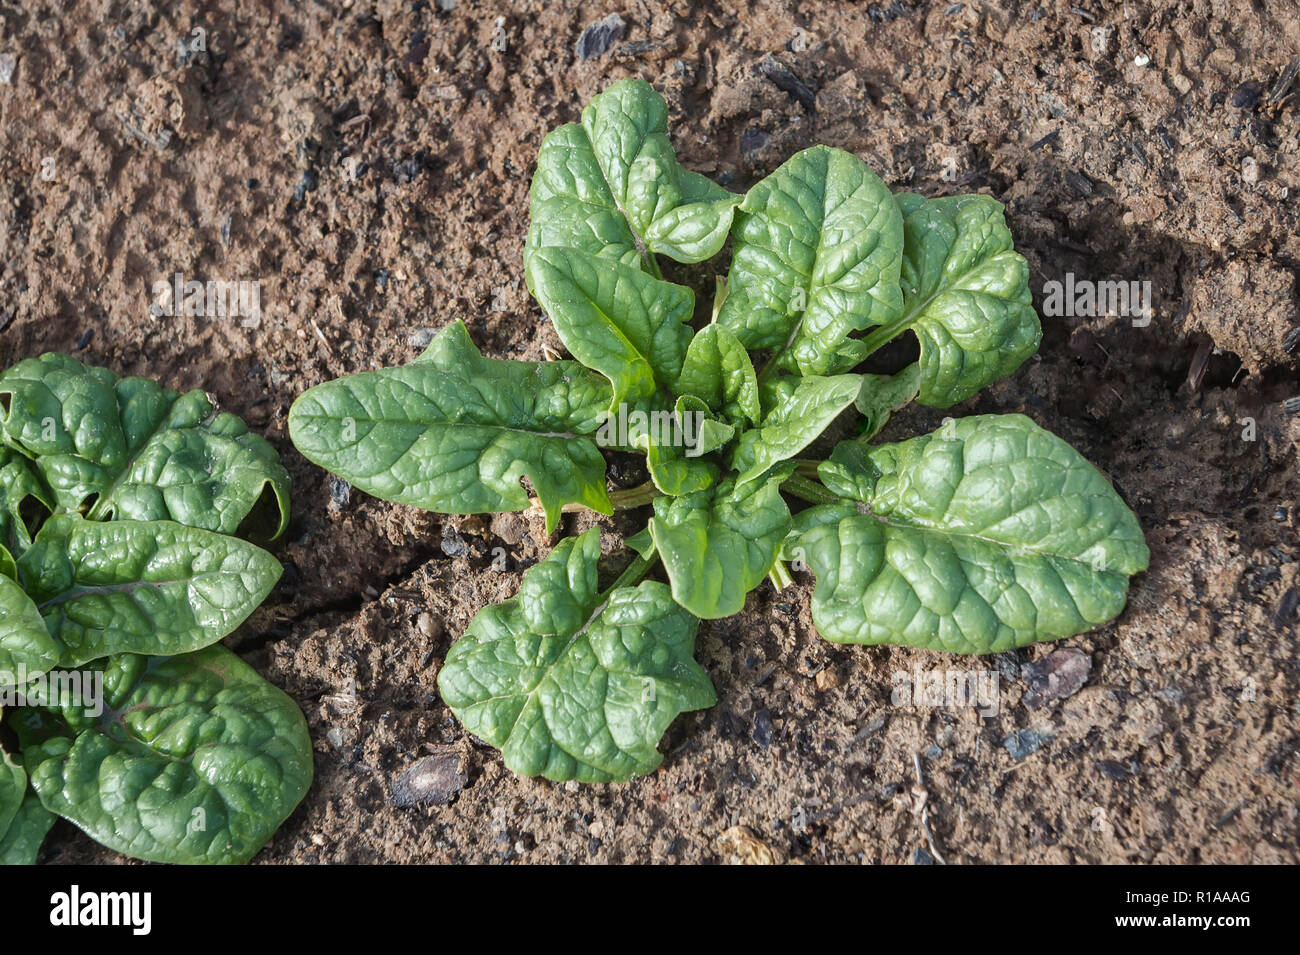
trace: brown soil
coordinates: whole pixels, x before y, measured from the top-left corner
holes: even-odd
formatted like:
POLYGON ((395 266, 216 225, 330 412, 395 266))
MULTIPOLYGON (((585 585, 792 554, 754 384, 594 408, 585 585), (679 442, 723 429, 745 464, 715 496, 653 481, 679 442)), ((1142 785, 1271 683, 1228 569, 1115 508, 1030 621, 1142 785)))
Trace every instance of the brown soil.
MULTIPOLYGON (((0 0, 0 53, 17 57, 9 84, 0 84, 0 367, 47 349, 212 394, 277 444, 296 483, 280 591, 229 643, 302 703, 316 744, 317 782, 260 862, 497 861, 923 861, 1300 862, 1300 716, 1297 712, 1297 429, 1281 402, 1300 391, 1295 344, 1300 227, 1291 193, 1300 188, 1300 81, 1281 104, 1268 94, 1300 44, 1300 16, 1292 4, 1209 0, 812 3, 771 0, 626 5, 345 0, 332 4, 0 0), (520 572, 552 546, 536 518, 445 518, 351 494, 296 454, 285 437, 286 410, 298 392, 329 377, 411 359, 432 330, 460 317, 487 354, 534 359, 559 343, 520 280, 529 178, 539 140, 612 79, 645 77, 669 99, 681 159, 741 191, 801 147, 820 141, 857 152, 893 186, 929 194, 982 190, 1004 201, 1039 303, 1044 282, 1064 276, 1151 280, 1155 320, 1046 318, 1040 356, 953 414, 1022 411, 1068 440, 1113 477, 1147 528, 1153 562, 1118 622, 1062 645, 1086 653, 1051 658, 1063 681, 1026 699, 1035 669, 1059 644, 981 661, 901 649, 835 648, 818 639, 807 618, 808 580, 779 595, 764 583, 739 617, 702 626, 699 656, 717 684, 719 706, 674 724, 663 769, 631 785, 583 787, 516 778, 461 730, 436 693, 441 659, 478 608, 514 593, 520 572), (262 281, 263 322, 149 317, 152 283, 178 272, 189 278, 262 281), (997 667, 1003 692, 999 713, 891 705, 895 670, 997 667), (611 52, 587 62, 574 55, 581 29, 616 9, 628 27, 611 52), (422 756, 449 803, 415 805, 397 779, 422 756), (193 28, 205 28, 207 51, 188 48, 193 28)), ((61 822, 43 853, 48 861, 121 861, 61 822)), ((893 440, 937 426, 940 413, 914 408, 889 425, 893 440)), ((604 540, 609 552, 632 525, 620 517, 604 540)), ((676 272, 705 291, 711 272, 676 272)))

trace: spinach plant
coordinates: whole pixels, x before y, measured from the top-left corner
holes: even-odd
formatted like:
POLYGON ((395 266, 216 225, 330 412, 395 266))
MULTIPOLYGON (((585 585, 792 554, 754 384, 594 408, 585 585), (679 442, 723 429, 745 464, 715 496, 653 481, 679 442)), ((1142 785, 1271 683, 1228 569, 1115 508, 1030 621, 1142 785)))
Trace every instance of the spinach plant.
POLYGON ((567 539, 524 575, 518 596, 478 613, 437 677, 442 696, 469 731, 501 749, 511 770, 556 780, 615 781, 646 773, 660 764, 659 738, 678 713, 714 704, 713 686, 692 655, 698 620, 734 615, 764 578, 786 587, 792 566, 813 572, 812 620, 824 638, 845 644, 899 644, 960 653, 990 653, 1077 634, 1114 618, 1125 605, 1129 576, 1147 567, 1148 554, 1138 522, 1104 477, 1068 445, 1021 415, 983 415, 950 420, 931 434, 896 443, 870 444, 891 414, 911 401, 946 409, 1014 370, 1037 350, 1041 334, 1022 256, 1016 252, 999 203, 981 194, 931 199, 891 191, 857 157, 822 145, 800 152, 741 197, 680 166, 668 139, 665 101, 642 81, 617 82, 543 141, 531 190, 531 220, 524 253, 526 282, 574 360, 504 361, 480 356, 462 323, 450 323, 411 365, 356 374, 312 388, 290 410, 290 437, 305 456, 373 495, 445 513, 520 510, 531 504, 520 479, 530 481, 550 533, 565 510, 651 506, 648 528, 627 541, 636 556, 610 588, 597 586, 598 531, 567 539), (733 257, 706 324, 697 328, 693 290, 663 278, 659 257, 695 264, 718 254, 730 236, 733 257), (919 340, 919 360, 893 376, 856 373, 860 362, 906 331, 919 340), (644 452, 649 482, 608 491, 602 450, 644 452), (841 414, 861 413, 861 431, 820 460, 800 456, 841 414), (658 561, 668 583, 642 579, 658 561), (788 500, 812 505, 792 514, 788 500))
POLYGON ((312 778, 312 754, 305 719, 295 703, 218 643, 260 605, 282 574, 276 558, 237 534, 279 537, 289 522, 289 478, 272 447, 231 414, 217 414, 201 390, 181 395, 144 378, 121 378, 54 352, 17 364, 0 376, 0 691, 11 706, 4 723, 20 744, 17 760, 0 751, 0 863, 32 863, 56 815, 64 817, 109 848, 150 861, 197 863, 245 862, 264 844, 305 794, 312 778))

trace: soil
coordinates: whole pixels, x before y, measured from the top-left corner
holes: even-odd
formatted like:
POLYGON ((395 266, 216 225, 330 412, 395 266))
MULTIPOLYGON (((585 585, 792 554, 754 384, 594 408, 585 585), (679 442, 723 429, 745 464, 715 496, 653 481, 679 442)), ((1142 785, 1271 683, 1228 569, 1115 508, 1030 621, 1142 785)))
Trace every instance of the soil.
MULTIPOLYGON (((51 349, 180 388, 203 387, 275 443, 294 478, 294 512, 279 591, 228 643, 302 704, 316 745, 317 780, 258 861, 265 862, 1300 862, 1298 415, 1282 405, 1300 390, 1296 341, 1300 224, 1300 84, 1270 96, 1300 44, 1300 13, 1293 4, 1211 0, 811 3, 750 0, 557 4, 347 0, 325 4, 0 0, 0 170, 0 366, 51 349), (445 653, 481 606, 514 594, 520 573, 554 545, 535 516, 442 517, 368 498, 303 461, 286 439, 286 412, 297 393, 330 377, 410 360, 435 329, 462 318, 485 354, 534 359, 561 345, 521 283, 529 179, 540 138, 611 81, 636 74, 666 95, 681 161, 740 192, 801 148, 820 141, 858 153, 892 186, 931 195, 980 190, 1004 202, 1040 308, 1044 283, 1065 277, 1151 281, 1153 319, 1045 317, 1042 351, 1017 373, 949 413, 1022 412, 1064 437, 1113 478, 1146 527, 1153 558, 1119 621, 1067 642, 979 660, 897 648, 836 648, 818 638, 807 616, 808 576, 780 594, 764 583, 736 618, 702 625, 698 656, 718 687, 717 707, 679 719, 664 742, 665 766, 634 784, 584 787, 518 778, 460 729, 434 682, 445 653), (154 282, 184 278, 260 281, 263 321, 150 316, 154 282), (996 713, 892 703, 895 672, 996 668, 1002 697, 996 713), (574 52, 583 28, 616 11, 625 29, 605 54, 583 61, 574 52)), ((42 852, 48 862, 124 861, 60 822, 42 852)), ((900 439, 937 426, 943 413, 917 407, 895 417, 883 438, 900 439)), ((642 513, 601 521, 611 556, 642 513)), ((715 267, 669 270, 708 296, 715 267)))

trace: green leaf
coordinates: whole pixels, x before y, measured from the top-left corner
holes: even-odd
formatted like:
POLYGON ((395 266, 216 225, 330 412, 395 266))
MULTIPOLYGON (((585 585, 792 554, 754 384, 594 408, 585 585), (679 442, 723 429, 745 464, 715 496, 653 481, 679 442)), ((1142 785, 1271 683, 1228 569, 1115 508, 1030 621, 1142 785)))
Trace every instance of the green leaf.
MULTIPOLYGON (((693 395, 683 395, 677 399, 673 412, 654 412, 644 415, 649 426, 635 431, 631 443, 645 452, 648 470, 656 487, 665 494, 678 495, 704 490, 715 484, 720 474, 717 464, 703 456, 725 445, 734 435, 734 428, 712 418, 706 405, 693 395)), ((641 414, 633 411, 629 417, 639 422, 641 414)))
POLYGON ((729 330, 717 324, 711 324, 694 335, 690 342, 676 387, 680 393, 699 397, 710 409, 722 413, 735 427, 757 424, 761 417, 758 382, 749 356, 745 348, 729 330))
POLYGON ((817 468, 819 477, 823 485, 834 494, 857 501, 869 501, 879 477, 879 471, 871 461, 872 447, 861 441, 841 441, 833 451, 829 459, 820 463, 817 468))
POLYGON ((18 685, 46 673, 59 662, 59 646, 49 633, 35 603, 11 577, 0 574, 0 689, 18 685))
POLYGON ((860 514, 836 504, 801 512, 798 545, 818 579, 812 602, 814 624, 822 635, 833 642, 873 644, 896 643, 950 652, 989 653, 1077 634, 1114 618, 1125 606, 1129 576, 1147 568, 1148 553, 1138 522, 1104 477, 1066 443, 1020 415, 991 415, 952 420, 933 434, 871 449, 860 476, 860 514))
POLYGON ((779 366, 798 373, 819 375, 847 370, 862 356, 862 343, 849 337, 852 332, 894 321, 903 309, 899 280, 903 237, 902 217, 890 191, 866 165, 848 153, 820 145, 798 153, 748 192, 734 224, 734 249, 726 299, 718 318, 748 349, 777 349, 779 366))
POLYGON ((604 458, 588 434, 597 428, 611 399, 605 381, 573 362, 519 362, 484 358, 470 342, 465 326, 457 321, 443 330, 420 361, 407 366, 360 373, 318 385, 300 396, 289 411, 290 438, 304 456, 374 496, 445 513, 481 513, 521 510, 529 506, 529 497, 519 482, 525 476, 531 481, 546 512, 548 529, 554 529, 564 503, 577 502, 605 514, 613 513, 606 490, 604 458))
POLYGON ((48 634, 58 644, 58 665, 69 668, 107 655, 125 652, 169 655, 192 651, 219 640, 240 625, 267 597, 283 570, 273 556, 246 541, 167 521, 89 522, 75 515, 57 515, 46 522, 33 544, 18 560, 19 579, 39 610, 48 634))
POLYGON ((31 529, 56 506, 28 461, 14 450, 0 444, 0 547, 21 553, 31 542, 31 529))
POLYGON ((42 842, 57 818, 44 808, 34 791, 28 790, 6 832, 0 838, 0 865, 35 865, 42 842))
POLYGON ((566 249, 542 248, 527 257, 527 285, 555 324, 556 330, 569 352, 583 364, 605 375, 613 384, 610 410, 616 412, 619 404, 642 405, 661 390, 670 390, 679 376, 692 333, 688 324, 695 304, 692 290, 650 276, 634 268, 597 259, 566 249))
POLYGON ((702 456, 728 442, 735 433, 733 427, 708 417, 703 402, 691 395, 681 395, 671 418, 678 423, 681 442, 655 442, 647 436, 638 442, 646 454, 646 467, 655 486, 666 494, 690 494, 713 487, 719 478, 718 465, 702 456))
POLYGON ((12 761, 7 753, 0 749, 0 839, 3 839, 21 806, 27 786, 27 776, 23 769, 12 761))
POLYGON ((724 244, 739 197, 679 165, 667 134, 667 107, 662 97, 642 80, 628 79, 614 84, 591 101, 582 114, 582 125, 570 124, 553 131, 543 140, 531 189, 530 224, 525 260, 538 248, 557 246, 637 267, 648 261, 643 254, 662 253, 682 263, 700 262, 715 255, 724 244))
POLYGON ((91 519, 169 520, 220 533, 235 534, 267 491, 275 498, 278 514, 272 539, 284 532, 289 518, 289 478, 273 448, 232 414, 216 414, 205 393, 196 390, 182 396, 145 378, 118 378, 106 369, 85 366, 69 356, 51 353, 19 363, 0 376, 0 409, 9 407, 0 422, 7 440, 31 459, 61 508, 75 512, 87 507, 91 519))
POLYGON ((740 473, 736 481, 738 486, 757 478, 778 462, 792 457, 817 438, 835 418, 855 401, 862 387, 862 378, 858 375, 839 375, 830 377, 808 376, 798 380, 786 400, 776 405, 764 419, 760 428, 745 432, 739 438, 732 467, 740 473))
POLYGON ((736 488, 729 478, 712 491, 681 496, 656 498, 649 530, 669 576, 674 600, 692 614, 707 619, 721 619, 743 610, 746 594, 760 583, 774 564, 782 541, 790 527, 790 513, 780 493, 781 481, 788 477, 791 468, 778 469, 765 479, 736 488))
POLYGON ((914 363, 893 376, 863 375, 863 385, 854 406, 866 418, 859 440, 866 441, 878 434, 888 421, 892 413, 904 407, 917 397, 921 382, 921 372, 919 364, 914 363))
POLYGON ((107 706, 99 717, 87 717, 82 710, 27 708, 17 724, 31 781, 45 808, 69 820, 106 847, 148 861, 180 863, 240 863, 248 860, 263 846, 307 792, 312 776, 312 747, 304 717, 294 701, 219 644, 191 654, 165 658, 120 655, 101 662, 107 706))
POLYGON ((656 552, 654 543, 648 527, 625 539, 624 544, 628 548, 644 559, 649 559, 656 552))
POLYGON ((468 731, 502 750, 507 768, 524 775, 589 782, 624 781, 653 771, 663 759, 656 744, 678 713, 712 706, 716 700, 709 678, 693 658, 697 620, 676 605, 666 585, 649 581, 602 595, 597 592, 598 531, 562 541, 546 559, 526 573, 518 596, 478 612, 463 637, 451 648, 438 678, 441 695, 468 731))
POLYGON ((1014 372, 1038 347, 1042 332, 1028 286, 1028 267, 1023 257, 1014 251, 1013 240, 1004 220, 1002 204, 984 195, 967 195, 928 200, 908 193, 896 197, 904 218, 904 253, 901 277, 905 301, 904 314, 865 337, 870 351, 909 328, 914 330, 920 342, 922 382, 918 399, 922 404, 944 408, 969 397, 986 385, 1014 372))

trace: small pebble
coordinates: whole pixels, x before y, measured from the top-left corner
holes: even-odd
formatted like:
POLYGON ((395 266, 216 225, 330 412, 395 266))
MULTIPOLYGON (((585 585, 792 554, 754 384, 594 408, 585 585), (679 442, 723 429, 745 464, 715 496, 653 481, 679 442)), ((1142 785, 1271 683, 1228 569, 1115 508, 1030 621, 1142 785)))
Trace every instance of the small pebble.
POLYGON ((468 776, 460 769, 458 756, 453 752, 445 752, 438 755, 421 758, 411 765, 392 785, 391 801, 396 807, 405 808, 420 805, 446 805, 465 785, 468 776))
POLYGON ((772 730, 771 715, 767 709, 759 709, 755 715, 752 737, 761 747, 766 748, 770 746, 772 739, 772 730))
POLYGON ((1228 101, 1232 107, 1240 109, 1250 109, 1257 103, 1264 90, 1263 84, 1255 81, 1247 81, 1236 87, 1231 94, 1228 101))
POLYGON ((1073 648, 1062 648, 1052 652, 1042 659, 1022 667, 1021 676, 1029 686, 1022 701, 1027 709, 1036 709, 1053 700, 1066 698, 1077 692, 1087 682, 1091 668, 1091 658, 1086 652, 1073 648))
POLYGON ((1041 746, 1052 738, 1031 729, 1023 729, 1008 735, 1003 742, 1004 747, 1012 758, 1017 760, 1022 759, 1038 750, 1041 746))
POLYGON ((315 191, 318 185, 318 178, 315 170, 307 169, 302 172, 299 182, 295 189, 294 196, 295 201, 300 202, 304 201, 306 194, 315 191))
POLYGON ((1133 773, 1132 769, 1118 762, 1111 760, 1103 760, 1096 763, 1097 768, 1100 773, 1108 779, 1115 781, 1119 781, 1125 779, 1133 773))
POLYGON ((599 58, 612 48, 624 34, 627 24, 618 13, 612 13, 603 19, 590 24, 585 28, 576 45, 576 54, 580 60, 589 60, 599 58))
POLYGON ((1144 53, 1142 54, 1138 54, 1134 59, 1134 65, 1141 67, 1147 66, 1150 62, 1150 57, 1144 53))
POLYGON ((436 330, 431 328, 424 327, 415 329, 408 335, 407 340, 408 344, 421 348, 427 347, 436 335, 436 330))
POLYGON ((16 67, 17 59, 13 54, 8 53, 0 54, 0 84, 9 85, 16 67))
POLYGON ((352 487, 348 482, 331 475, 329 482, 330 499, 328 509, 332 515, 337 515, 344 511, 349 504, 352 487))

